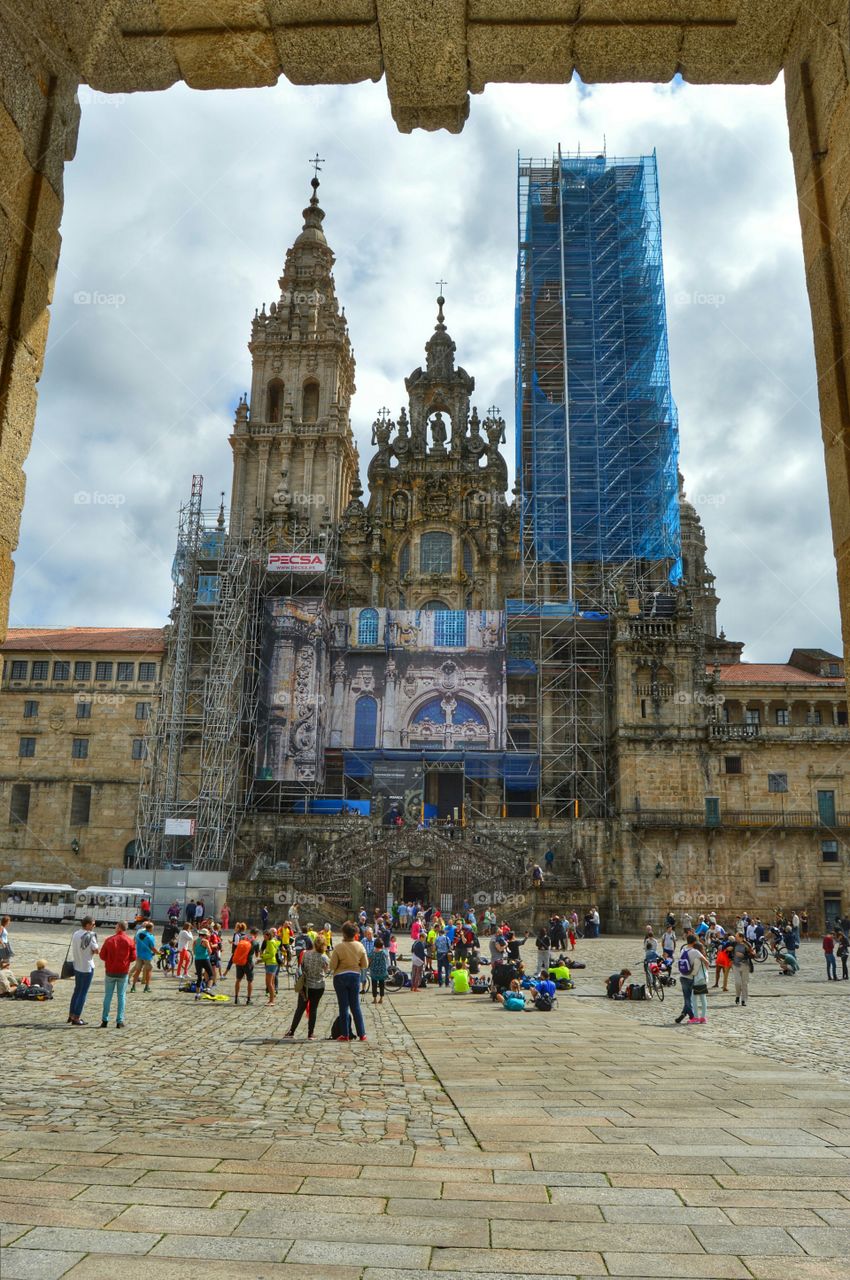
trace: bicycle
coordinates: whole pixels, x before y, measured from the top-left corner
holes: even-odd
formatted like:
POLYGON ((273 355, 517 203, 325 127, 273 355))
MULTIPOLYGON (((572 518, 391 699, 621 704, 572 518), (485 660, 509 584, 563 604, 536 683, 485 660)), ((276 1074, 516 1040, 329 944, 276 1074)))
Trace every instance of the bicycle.
POLYGON ((659 966, 655 961, 646 966, 646 986, 647 998, 652 998, 656 997, 663 1003, 665 996, 665 989, 659 975, 659 966))

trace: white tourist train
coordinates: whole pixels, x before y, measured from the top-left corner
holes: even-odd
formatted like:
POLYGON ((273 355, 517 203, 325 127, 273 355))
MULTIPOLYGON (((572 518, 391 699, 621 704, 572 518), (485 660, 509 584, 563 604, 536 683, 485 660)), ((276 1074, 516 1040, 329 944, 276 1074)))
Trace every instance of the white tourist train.
POLYGON ((15 881, 0 888, 0 914, 8 915, 14 920, 28 920, 40 922, 61 922, 67 918, 74 919, 75 903, 75 889, 67 884, 59 884, 15 881))
POLYGON ((90 915, 97 924, 116 923, 122 920, 131 922, 139 916, 142 899, 150 896, 143 889, 103 886, 91 886, 78 890, 74 895, 74 917, 79 921, 90 915))

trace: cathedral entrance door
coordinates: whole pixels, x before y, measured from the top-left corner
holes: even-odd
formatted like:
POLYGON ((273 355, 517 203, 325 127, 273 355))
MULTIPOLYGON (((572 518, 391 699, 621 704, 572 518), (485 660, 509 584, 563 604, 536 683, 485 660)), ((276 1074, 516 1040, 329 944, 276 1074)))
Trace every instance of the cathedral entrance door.
POLYGON ((421 902, 426 905, 431 902, 432 888, 431 877, 426 875, 411 875, 406 874, 403 876, 402 893, 403 901, 421 902))

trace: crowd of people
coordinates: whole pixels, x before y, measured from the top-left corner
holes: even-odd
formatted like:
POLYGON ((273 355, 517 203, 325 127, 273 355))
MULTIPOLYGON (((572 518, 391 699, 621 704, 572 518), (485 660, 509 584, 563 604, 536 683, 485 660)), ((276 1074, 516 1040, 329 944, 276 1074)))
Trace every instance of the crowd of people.
MULTIPOLYGON (((713 989, 727 992, 730 973, 733 977, 736 1007, 747 1007, 750 977, 757 962, 773 958, 782 976, 792 976, 800 971, 799 948, 808 931, 807 913, 776 911, 773 921, 765 925, 760 917, 745 911, 728 931, 713 912, 699 916, 695 925, 689 912, 683 913, 681 921, 682 937, 677 934, 675 915, 669 911, 659 940, 651 923, 646 925, 642 956, 643 981, 633 980, 633 972, 626 967, 606 978, 606 995, 612 999, 643 999, 661 984, 667 987, 679 982, 684 1004, 675 1023, 706 1024, 710 971, 714 969, 713 989)), ((842 963, 842 980, 848 980, 848 935, 850 919, 844 918, 825 931, 822 942, 828 980, 838 980, 837 961, 842 963)))
MULTIPOLYGON (((0 920, 0 994, 51 999, 60 976, 74 978, 67 1023, 81 1027, 89 989, 98 964, 103 966, 105 982, 100 1027, 108 1027, 114 1010, 116 1028, 124 1028, 128 995, 149 993, 155 968, 195 997, 253 1003, 258 994, 269 1008, 277 1003, 282 974, 298 996, 286 1039, 293 1039, 306 1014, 307 1038, 314 1040, 319 1007, 330 980, 338 1006, 332 1034, 337 1040, 366 1039, 361 1000, 370 994, 373 1005, 383 1004, 388 986, 405 987, 415 994, 432 984, 456 995, 488 994, 507 1011, 553 1008, 559 991, 573 986, 577 938, 598 935, 599 917, 595 907, 586 913, 582 931, 577 911, 554 914, 532 939, 537 962, 527 970, 521 954, 531 935, 520 936, 488 905, 479 911, 466 901, 460 911, 446 913, 420 902, 399 902, 386 912, 361 910, 335 943, 330 923, 301 925, 298 906, 292 908, 283 924, 272 926, 270 906, 262 905, 260 928, 237 920, 230 930, 230 911, 225 903, 218 920, 206 914, 203 901, 192 900, 183 907, 173 902, 157 939, 148 904, 136 922, 119 922, 103 941, 99 940, 93 918, 84 919, 73 933, 61 976, 39 958, 29 976, 18 980, 12 972, 8 916, 0 920), (219 993, 232 968, 235 972, 232 996, 219 993), (399 938, 403 935, 408 970, 400 969, 399 938)), ((777 911, 769 924, 747 911, 727 930, 713 912, 695 919, 685 911, 678 922, 671 910, 658 934, 647 924, 643 942, 642 981, 627 967, 609 975, 604 986, 610 999, 643 998, 660 984, 679 987, 684 1001, 676 1023, 705 1024, 713 968, 713 990, 727 991, 731 973, 737 1007, 746 1008, 754 963, 772 957, 783 976, 799 972, 799 947, 809 930, 806 913, 777 911)), ((848 919, 842 919, 824 933, 822 944, 828 980, 848 980, 848 919)))

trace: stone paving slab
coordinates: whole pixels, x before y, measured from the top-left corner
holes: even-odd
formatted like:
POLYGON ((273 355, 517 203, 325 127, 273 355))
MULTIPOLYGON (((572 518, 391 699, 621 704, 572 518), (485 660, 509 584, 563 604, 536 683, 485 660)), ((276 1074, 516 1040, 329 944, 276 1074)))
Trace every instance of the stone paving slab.
POLYGON ((57 1250, 44 1251, 40 1250, 9 1250, 3 1249, 0 1253, 0 1275, 3 1280, 57 1280, 64 1275, 77 1263, 83 1259, 84 1254, 57 1250))
MULTIPOLYGON (((206 1279, 421 1280, 427 1275, 487 1280, 600 1275, 717 1280, 840 1280, 850 1248, 850 1094, 839 1063, 824 1063, 824 1042, 847 1061, 842 1038, 834 1033, 850 1007, 846 991, 824 993, 810 974, 794 988, 757 971, 745 1020, 721 994, 709 1000, 711 1053, 722 1054, 723 1071, 706 1070, 698 1090, 676 1070, 646 1073, 646 1063, 682 1063, 708 1041, 671 1023, 678 1004, 621 1006, 587 996, 635 942, 605 939, 598 949, 583 943, 589 967, 551 1016, 512 1017, 488 1001, 455 999, 429 988, 415 1001, 404 991, 368 1013, 368 1044, 279 1043, 295 996, 283 991, 276 1010, 226 1006, 200 1011, 158 974, 150 998, 130 1002, 131 1035, 120 1041, 93 1028, 65 1028, 66 996, 27 1014, 0 1000, 0 1033, 27 1037, 28 1094, 0 1110, 0 1159, 6 1166, 2 1278, 74 1276, 81 1280, 126 1280, 129 1273, 156 1280, 202 1266, 206 1279), (771 1033, 788 1062, 768 1056, 771 1033)), ((56 968, 67 942, 49 942, 43 929, 32 946, 56 968)), ((21 928, 13 936, 20 955, 29 935, 21 928)))

